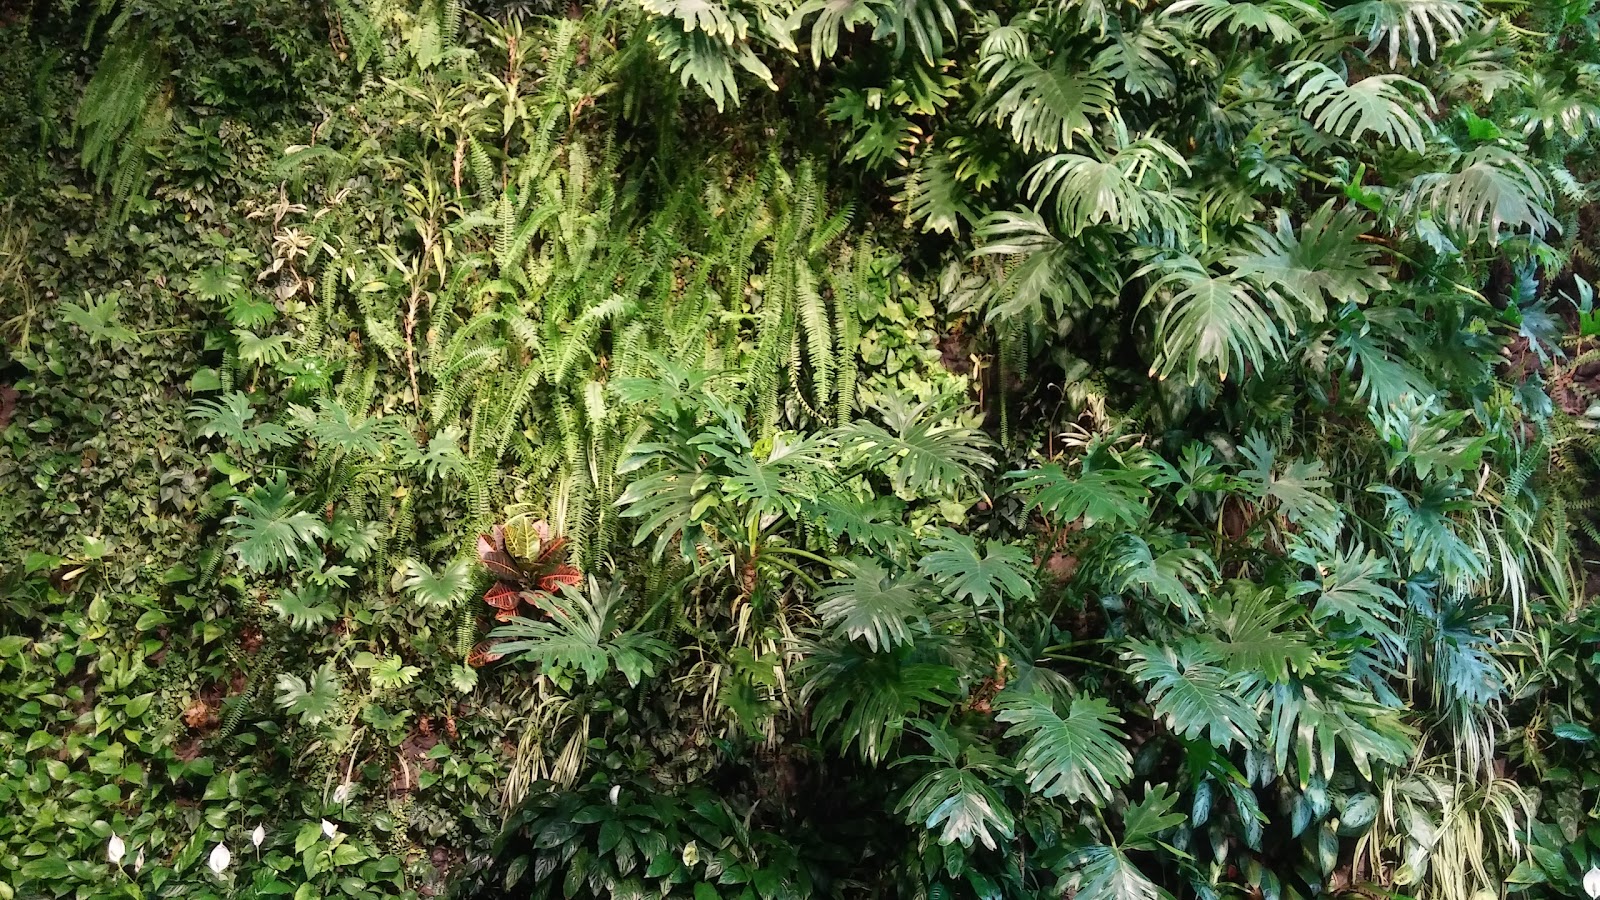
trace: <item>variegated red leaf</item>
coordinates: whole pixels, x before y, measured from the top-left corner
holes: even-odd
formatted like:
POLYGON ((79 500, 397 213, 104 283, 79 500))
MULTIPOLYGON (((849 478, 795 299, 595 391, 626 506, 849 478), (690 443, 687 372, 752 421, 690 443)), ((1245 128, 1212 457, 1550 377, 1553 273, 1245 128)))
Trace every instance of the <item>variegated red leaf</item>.
POLYGON ((562 586, 576 586, 581 583, 582 575, 580 570, 570 565, 561 564, 539 578, 538 587, 545 592, 553 593, 562 586))
POLYGON ((564 553, 567 541, 566 537, 555 537, 541 543, 536 560, 537 567, 542 568, 559 561, 564 553))
POLYGON ((485 594, 484 601, 495 608, 505 610, 514 610, 520 601, 519 593, 516 587, 501 581, 492 586, 485 594))
POLYGON ((513 558, 504 552, 496 550, 480 557, 481 561, 486 568, 499 579, 516 583, 521 583, 525 578, 524 574, 513 558))
POLYGON ((476 668, 491 664, 503 658, 504 654, 494 650, 499 641, 483 641, 475 645, 468 654, 466 662, 470 666, 476 668))

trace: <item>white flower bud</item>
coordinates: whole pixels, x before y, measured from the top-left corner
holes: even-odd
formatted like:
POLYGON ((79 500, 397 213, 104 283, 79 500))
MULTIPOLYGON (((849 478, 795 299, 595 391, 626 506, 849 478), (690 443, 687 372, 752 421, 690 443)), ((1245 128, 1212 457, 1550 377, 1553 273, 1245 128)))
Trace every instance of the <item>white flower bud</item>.
POLYGON ((254 846, 258 848, 263 844, 266 833, 263 826, 258 824, 251 835, 251 839, 254 846))
POLYGON ((338 830, 335 824, 325 819, 321 819, 321 826, 323 835, 331 840, 338 834, 338 830))
POLYGON ((107 858, 110 863, 115 866, 120 866, 122 860, 125 854, 126 847, 123 839, 114 833, 110 837, 107 847, 107 858))
POLYGON ((1592 900, 1600 900, 1600 867, 1592 867, 1585 875, 1583 881, 1583 886, 1585 891, 1592 900))
POLYGON ((232 857, 231 851, 224 845, 220 843, 213 849, 208 859, 208 866, 216 875, 220 875, 227 870, 231 863, 232 857))

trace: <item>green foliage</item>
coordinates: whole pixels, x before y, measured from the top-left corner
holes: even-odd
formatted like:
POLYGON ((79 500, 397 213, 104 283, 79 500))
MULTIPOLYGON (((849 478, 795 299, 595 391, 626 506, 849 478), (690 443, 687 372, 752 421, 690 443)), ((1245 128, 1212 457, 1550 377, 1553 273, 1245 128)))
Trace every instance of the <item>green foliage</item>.
POLYGON ((320 17, 278 0, 31 5, 0 28, 0 676, 0 896, 213 896, 1052 897, 1575 896, 1596 864, 1595 508, 1594 148, 1599 50, 1590 4, 1415 0, 973 4, 943 0, 627 0, 581 5, 338 0, 320 17))

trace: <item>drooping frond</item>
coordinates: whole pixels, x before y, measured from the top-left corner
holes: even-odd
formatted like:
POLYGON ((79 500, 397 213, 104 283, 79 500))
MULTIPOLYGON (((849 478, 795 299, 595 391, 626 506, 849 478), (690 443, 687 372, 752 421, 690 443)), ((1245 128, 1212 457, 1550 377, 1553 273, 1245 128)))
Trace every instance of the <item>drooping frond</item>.
POLYGON ((1458 171, 1419 175, 1412 182, 1404 202, 1413 210, 1427 210, 1440 222, 1471 241, 1484 237, 1492 244, 1497 243, 1506 229, 1514 232, 1526 229, 1537 235, 1550 230, 1560 230, 1560 224, 1552 214, 1552 200, 1545 178, 1533 165, 1513 152, 1487 144, 1465 155, 1458 171))
POLYGON ((1226 379, 1231 372, 1242 375, 1251 368, 1258 369, 1283 353, 1283 343, 1269 311, 1251 290, 1248 283, 1234 275, 1214 273, 1193 257, 1184 256, 1146 266, 1139 274, 1160 274, 1147 290, 1145 306, 1159 305, 1156 317, 1159 350, 1151 372, 1164 379, 1181 370, 1190 382, 1197 380, 1202 366, 1215 365, 1220 378, 1226 379))
POLYGON ((1091 143, 1091 156, 1069 153, 1050 156, 1033 167, 1023 184, 1025 192, 1042 203, 1053 203, 1059 220, 1072 236, 1091 226, 1102 223, 1124 231, 1154 230, 1177 233, 1185 230, 1189 214, 1173 186, 1175 172, 1189 173, 1189 167, 1181 154, 1160 139, 1148 136, 1129 142, 1118 124, 1119 142, 1116 151, 1107 153, 1091 143))
POLYGON ((1045 66, 1027 55, 1026 40, 1016 35, 1004 35, 1002 28, 985 39, 979 73, 988 80, 989 110, 997 125, 1008 124, 1013 140, 1026 150, 1054 151, 1073 148, 1075 138, 1089 139, 1094 126, 1091 117, 1101 118, 1109 116, 1115 105, 1111 82, 1094 71, 1076 70, 1065 54, 1045 66))
POLYGON ((1351 83, 1342 75, 1320 62, 1306 61, 1286 72, 1286 81, 1291 87, 1298 86, 1295 102, 1307 119, 1323 131, 1357 143, 1368 133, 1393 145, 1419 153, 1426 149, 1429 121, 1425 113, 1434 107, 1433 97, 1422 84, 1394 73, 1370 75, 1351 83))
POLYGON ((1326 20, 1326 15, 1319 7, 1301 0, 1268 0, 1264 2, 1240 2, 1236 0, 1181 0, 1167 8, 1167 14, 1188 21, 1200 34, 1208 36, 1220 29, 1235 34, 1248 31, 1266 35, 1279 42, 1289 43, 1302 39, 1301 27, 1326 20))
POLYGON ((1332 11, 1334 23, 1362 32, 1375 50, 1387 43, 1388 64, 1392 67, 1396 64, 1402 44, 1408 49, 1408 62, 1414 65, 1423 57, 1435 57, 1441 44, 1461 39, 1465 30, 1480 14, 1477 5, 1467 0, 1360 0, 1332 11))

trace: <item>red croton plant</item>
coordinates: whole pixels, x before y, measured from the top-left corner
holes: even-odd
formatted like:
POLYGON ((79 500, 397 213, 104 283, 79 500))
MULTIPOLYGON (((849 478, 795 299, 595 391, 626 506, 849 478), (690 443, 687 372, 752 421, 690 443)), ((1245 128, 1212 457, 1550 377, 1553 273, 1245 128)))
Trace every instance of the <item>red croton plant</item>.
POLYGON ((566 538, 552 535, 548 522, 541 520, 508 530, 507 526, 496 524, 490 534, 479 534, 477 546, 479 559, 498 581, 485 592, 484 600, 497 610, 497 621, 507 621, 519 615, 523 603, 539 611, 538 597, 554 592, 564 585, 575 586, 581 581, 581 571, 565 562, 566 538))
MULTIPOLYGON (((496 610, 495 620, 504 622, 521 615, 543 615, 538 598, 554 592, 564 585, 575 586, 581 581, 582 571, 566 562, 566 538, 552 535, 550 525, 544 519, 528 523, 496 524, 488 534, 480 534, 477 543, 478 559, 497 580, 485 593, 483 600, 496 610)), ((473 649, 468 661, 476 666, 493 662, 501 656, 493 651, 493 642, 482 642, 473 649)))

